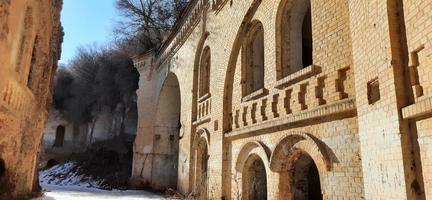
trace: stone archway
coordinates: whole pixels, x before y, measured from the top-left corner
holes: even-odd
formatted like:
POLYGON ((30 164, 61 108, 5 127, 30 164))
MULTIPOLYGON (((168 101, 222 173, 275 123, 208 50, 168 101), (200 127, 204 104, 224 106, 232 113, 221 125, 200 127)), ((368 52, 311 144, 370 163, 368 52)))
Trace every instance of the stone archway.
POLYGON ((193 142, 193 150, 192 155, 193 155, 192 159, 194 159, 193 170, 193 192, 195 196, 196 194, 196 199, 200 199, 204 200, 208 199, 208 174, 209 146, 210 142, 209 133, 206 129, 200 129, 195 135, 193 142))
POLYGON ((207 144, 205 140, 201 139, 198 144, 197 150, 196 171, 196 175, 195 188, 197 189, 198 199, 203 199, 203 200, 207 199, 208 193, 208 156, 209 158, 207 144))
POLYGON ((228 62, 228 69, 227 67, 224 83, 224 87, 223 110, 223 132, 228 132, 232 130, 233 117, 232 116, 232 100, 235 70, 237 65, 239 55, 245 39, 247 34, 248 28, 258 8, 261 4, 262 0, 254 0, 250 2, 250 6, 243 19, 241 25, 238 30, 233 44, 228 62))
POLYGON ((249 200, 267 200, 267 177, 265 165, 258 155, 252 154, 247 160, 244 166, 242 173, 242 199, 249 200))
POLYGON ((270 161, 270 169, 275 172, 279 173, 279 199, 311 200, 322 199, 325 194, 325 189, 322 187, 321 180, 331 169, 334 161, 336 161, 333 155, 327 150, 328 148, 321 141, 309 134, 303 133, 290 133, 285 137, 279 141, 272 154, 270 161))
POLYGON ((279 186, 284 195, 279 199, 312 200, 319 200, 323 199, 322 191, 321 189, 320 178, 317 166, 311 157, 305 152, 299 150, 290 157, 286 159, 286 165, 291 167, 285 171, 280 173, 279 186))
POLYGON ((164 82, 162 88, 159 98, 156 114, 156 119, 154 128, 155 134, 153 140, 153 154, 154 156, 152 162, 152 185, 154 189, 163 190, 170 188, 177 189, 178 170, 179 148, 180 113, 181 104, 179 83, 177 78, 174 73, 169 73, 164 82))
POLYGON ((256 199, 259 200, 263 199, 267 199, 268 195, 267 181, 268 181, 267 177, 269 170, 269 159, 270 151, 265 145, 260 142, 250 142, 242 146, 241 151, 239 152, 235 166, 235 170, 241 175, 241 193, 238 194, 237 194, 239 199, 240 195, 241 194, 242 199, 248 200, 252 200, 256 199))

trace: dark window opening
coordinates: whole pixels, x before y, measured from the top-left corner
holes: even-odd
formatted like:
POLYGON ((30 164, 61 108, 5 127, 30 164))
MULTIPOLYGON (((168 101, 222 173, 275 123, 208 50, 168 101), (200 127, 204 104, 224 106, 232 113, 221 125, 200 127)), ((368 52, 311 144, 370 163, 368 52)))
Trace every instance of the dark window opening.
POLYGON ((199 93, 200 97, 201 97, 209 93, 210 69, 211 63, 211 57, 210 48, 208 47, 206 47, 203 51, 201 58, 199 72, 199 93))
POLYGON ((0 158, 0 178, 2 178, 5 174, 6 172, 6 168, 4 160, 0 158))
POLYGON ((304 17, 302 27, 302 54, 303 68, 307 67, 313 64, 313 60, 312 53, 313 49, 312 30, 311 10, 309 6, 309 8, 304 17))
POLYGON ((373 104, 379 101, 380 99, 380 88, 379 81, 378 79, 374 79, 368 83, 367 89, 368 93, 368 100, 369 104, 373 104))
POLYGON ((246 39, 246 43, 243 49, 244 53, 243 60, 244 64, 243 65, 245 72, 243 77, 245 82, 243 86, 243 96, 246 96, 260 89, 264 88, 264 32, 262 24, 260 22, 256 22, 252 27, 250 32, 246 39))
POLYGON ((57 127, 56 132, 55 142, 53 146, 56 147, 62 147, 64 142, 65 131, 65 127, 61 125, 57 127))
POLYGON ((286 2, 280 6, 281 9, 278 15, 277 32, 277 44, 278 48, 277 54, 278 58, 277 69, 277 78, 281 79, 307 67, 313 65, 313 36, 311 4, 309 0, 293 0, 293 2, 288 3, 286 2))

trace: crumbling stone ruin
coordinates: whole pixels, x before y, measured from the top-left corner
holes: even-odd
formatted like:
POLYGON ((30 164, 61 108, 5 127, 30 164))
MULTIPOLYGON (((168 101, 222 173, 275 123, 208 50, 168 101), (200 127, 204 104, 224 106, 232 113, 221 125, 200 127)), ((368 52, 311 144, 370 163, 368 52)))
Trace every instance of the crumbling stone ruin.
POLYGON ((62 31, 59 20, 62 3, 61 0, 0 0, 0 199, 11 199, 20 197, 38 189, 37 174, 38 159, 45 121, 48 116, 48 110, 51 100, 51 85, 60 55, 60 46, 62 38, 62 31))
POLYGON ((135 64, 141 74, 138 94, 139 118, 132 177, 134 184, 160 189, 173 188, 200 199, 432 199, 432 117, 432 59, 432 1, 426 0, 193 0, 169 37, 161 48, 136 57, 135 64))

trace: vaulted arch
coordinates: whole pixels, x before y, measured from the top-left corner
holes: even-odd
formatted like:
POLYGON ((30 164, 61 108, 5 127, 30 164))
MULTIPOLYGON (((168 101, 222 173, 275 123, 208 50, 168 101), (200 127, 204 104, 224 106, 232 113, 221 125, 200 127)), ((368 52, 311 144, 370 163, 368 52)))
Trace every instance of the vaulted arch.
POLYGON ((255 154, 260 157, 263 161, 266 168, 269 168, 270 155, 270 151, 266 147, 265 145, 259 142, 250 142, 242 146, 241 150, 238 155, 235 166, 236 171, 241 173, 247 160, 251 154, 255 154))
POLYGON ((270 160, 270 169, 275 172, 279 173, 279 199, 323 199, 325 192, 322 188, 322 180, 321 178, 327 175, 336 159, 332 159, 330 150, 318 139, 311 135, 306 133, 294 133, 290 133, 285 137, 280 140, 272 153, 270 160))
POLYGON ((332 159, 331 154, 324 145, 325 144, 321 142, 313 136, 309 134, 299 132, 289 133, 289 134, 278 142, 277 145, 273 151, 270 160, 270 169, 275 172, 286 171, 290 166, 285 162, 287 158, 291 158, 297 150, 303 151, 309 154, 316 163, 320 165, 319 167, 320 171, 325 172, 330 171, 334 161, 336 163, 335 159, 332 159))
POLYGON ((247 33, 247 29, 256 12, 262 1, 263 0, 253 0, 249 9, 246 13, 239 28, 235 39, 232 47, 228 63, 228 67, 226 73, 224 85, 223 113, 223 132, 229 132, 232 127, 232 104, 233 84, 234 76, 236 65, 240 51, 242 47, 245 37, 247 33))
POLYGON ((193 175, 192 180, 192 184, 193 192, 197 200, 198 199, 202 199, 204 200, 208 198, 208 165, 210 142, 210 134, 207 129, 203 128, 198 130, 193 136, 191 157, 192 163, 191 170, 193 175))
MULTIPOLYGON (((200 76, 200 67, 202 55, 205 43, 210 34, 209 32, 204 32, 201 37, 197 45, 197 48, 195 54, 194 62, 193 81, 193 86, 192 93, 193 97, 192 102, 192 121, 196 121, 197 119, 198 104, 199 94, 199 90, 200 80, 199 82, 200 76)), ((210 72, 211 71, 208 71, 208 77, 210 72)))
POLYGON ((180 129, 181 96, 178 78, 174 73, 170 72, 167 76, 164 82, 159 96, 155 119, 153 148, 152 177, 158 177, 152 180, 152 185, 154 189, 163 190, 170 188, 177 188, 178 169, 180 129))
POLYGON ((270 171, 269 166, 269 161, 270 151, 265 145, 260 142, 254 141, 256 142, 250 142, 243 145, 238 155, 235 166, 237 173, 241 174, 242 184, 242 195, 243 199, 254 200, 263 200, 267 199, 268 194, 267 193, 268 189, 267 188, 268 175, 270 171))

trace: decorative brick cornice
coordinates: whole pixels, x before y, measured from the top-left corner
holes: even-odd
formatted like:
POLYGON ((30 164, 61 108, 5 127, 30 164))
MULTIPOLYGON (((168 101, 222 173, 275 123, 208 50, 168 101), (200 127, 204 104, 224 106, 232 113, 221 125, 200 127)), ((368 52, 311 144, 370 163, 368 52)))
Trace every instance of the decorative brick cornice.
POLYGON ((432 97, 428 97, 430 98, 426 98, 416 103, 406 107, 402 109, 402 114, 404 119, 411 119, 424 116, 432 113, 432 97))
POLYGON ((286 117, 282 118, 278 118, 260 123, 261 124, 252 125, 238 129, 228 133, 226 133, 226 137, 234 139, 239 138, 248 137, 250 133, 254 133, 258 135, 266 133, 270 130, 276 129, 277 130, 285 130, 284 126, 291 125, 296 123, 305 122, 308 124, 320 123, 311 120, 318 119, 322 119, 336 114, 338 119, 356 115, 355 98, 350 98, 341 100, 334 103, 318 107, 314 109, 298 113, 292 114, 286 117), (342 115, 345 113, 350 115, 342 115))
POLYGON ((5 75, 0 83, 0 111, 4 111, 9 112, 14 115, 22 115, 31 109, 31 102, 34 101, 34 96, 30 90, 27 87, 22 85, 16 80, 10 76, 5 75))
POLYGON ((169 58, 173 56, 184 43, 198 24, 201 19, 201 15, 209 6, 209 0, 192 0, 189 4, 185 10, 183 15, 178 19, 180 19, 176 24, 172 30, 167 40, 163 43, 161 47, 157 52, 156 59, 157 60, 156 67, 160 66, 162 62, 163 63, 169 58))

